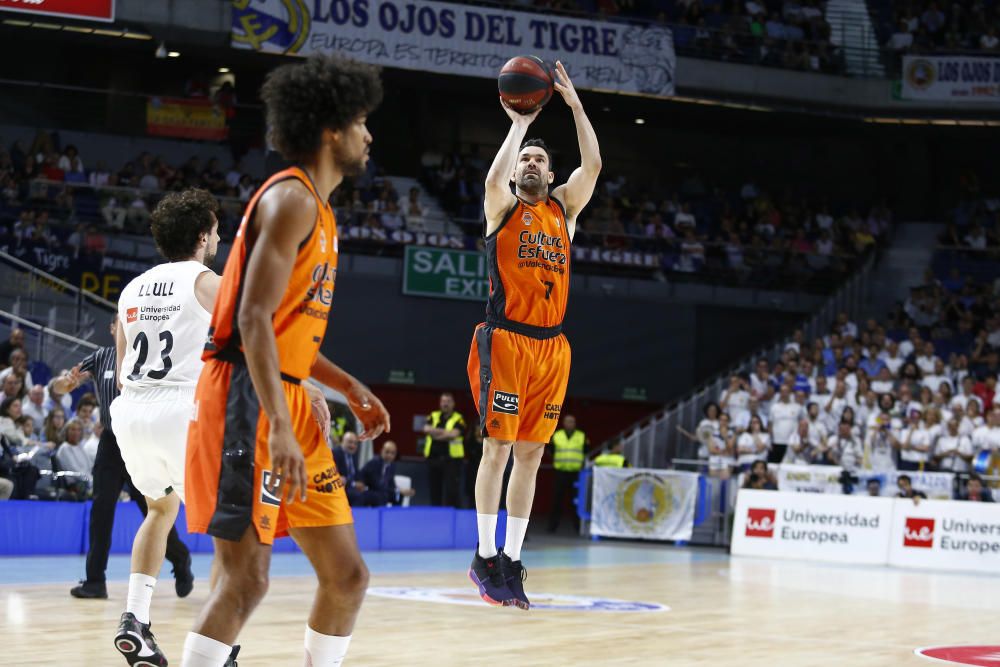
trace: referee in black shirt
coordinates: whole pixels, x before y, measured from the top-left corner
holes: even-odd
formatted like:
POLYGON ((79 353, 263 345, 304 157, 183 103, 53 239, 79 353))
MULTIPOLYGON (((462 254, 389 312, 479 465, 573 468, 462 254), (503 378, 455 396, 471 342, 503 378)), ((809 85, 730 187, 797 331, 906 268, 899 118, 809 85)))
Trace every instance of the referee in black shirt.
MULTIPOLYGON (((100 416, 103 427, 93 471, 93 495, 89 531, 89 546, 86 562, 86 579, 71 590, 71 595, 78 598, 108 598, 105 573, 109 555, 115 511, 120 494, 125 484, 144 517, 147 512, 147 504, 142 494, 135 490, 125 466, 111 425, 110 404, 119 393, 116 375, 116 350, 113 345, 95 350, 67 373, 54 380, 54 389, 63 392, 70 392, 91 377, 96 384, 100 407, 100 416)), ((176 592, 179 597, 186 597, 193 588, 190 551, 177 535, 176 529, 172 528, 167 541, 166 557, 173 565, 176 592)), ((117 314, 111 318, 110 333, 114 341, 118 324, 117 314)))

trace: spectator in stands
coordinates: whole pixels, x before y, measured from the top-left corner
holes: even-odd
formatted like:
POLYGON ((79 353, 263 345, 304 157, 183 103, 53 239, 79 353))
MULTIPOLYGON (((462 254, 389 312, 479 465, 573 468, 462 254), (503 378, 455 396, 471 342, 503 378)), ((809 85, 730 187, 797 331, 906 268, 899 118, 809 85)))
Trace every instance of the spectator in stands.
POLYGON ((839 465, 852 473, 863 467, 865 452, 861 441, 854 433, 853 425, 850 421, 844 420, 838 424, 837 432, 829 437, 826 443, 826 457, 830 465, 839 465))
POLYGON ((29 391, 27 397, 23 400, 22 407, 22 411, 24 415, 32 418, 37 430, 40 430, 45 419, 49 411, 45 404, 45 386, 36 384, 29 391))
POLYGON ((97 454, 97 441, 84 442, 84 430, 83 425, 77 418, 68 422, 64 430, 63 443, 56 449, 55 458, 61 471, 65 472, 78 473, 70 476, 70 483, 78 497, 86 493, 90 485, 90 477, 97 454))
POLYGON ((735 434, 730 427, 729 414, 721 413, 718 419, 718 430, 712 434, 708 444, 709 456, 709 472, 711 476, 718 477, 722 479, 729 479, 735 460, 734 456, 735 446, 735 434))
POLYGON ((927 497, 925 492, 913 488, 911 478, 907 475, 903 474, 898 476, 897 481, 898 492, 896 497, 903 498, 912 498, 916 504, 918 499, 926 499, 927 497))
POLYGON ((698 454, 698 459, 706 459, 709 455, 709 447, 712 440, 718 433, 719 429, 719 419, 721 412, 720 406, 716 403, 710 401, 703 409, 703 417, 696 429, 696 434, 692 439, 700 443, 698 454))
POLYGON ((20 378, 26 391, 29 391, 34 385, 28 366, 28 356, 24 349, 20 348, 12 351, 8 358, 8 366, 0 372, 0 381, 4 380, 8 375, 15 375, 20 378))
POLYGON ((923 411, 916 407, 910 407, 907 424, 898 435, 893 434, 892 439, 893 447, 899 451, 899 469, 911 471, 921 470, 926 467, 930 457, 931 445, 930 435, 923 422, 923 411))
POLYGON ((807 465, 818 461, 813 461, 820 444, 811 437, 808 419, 802 418, 799 422, 796 430, 788 437, 787 448, 781 463, 792 465, 807 465))
POLYGON ((8 439, 11 444, 16 447, 23 445, 26 439, 22 429, 16 423, 22 416, 22 410, 21 401, 16 398, 6 398, 0 404, 0 435, 8 439))
POLYGON ((934 449, 934 461, 938 471, 958 473, 969 471, 973 455, 973 448, 971 440, 968 436, 961 434, 959 430, 959 420, 953 417, 948 421, 946 433, 937 438, 934 449))
POLYGON ((761 490, 778 490, 776 480, 769 470, 766 461, 761 459, 753 462, 750 468, 745 476, 743 488, 751 488, 761 490))
POLYGON ((342 436, 340 446, 333 448, 333 455, 336 467, 342 478, 349 495, 351 489, 356 489, 356 485, 359 467, 357 462, 358 440, 357 434, 352 431, 346 431, 342 436))
POLYGON ((455 410, 454 396, 449 392, 444 392, 439 399, 439 409, 431 412, 428 416, 423 431, 426 436, 424 441, 423 454, 428 463, 428 468, 431 502, 435 506, 458 506, 458 492, 462 463, 464 457, 463 436, 466 426, 463 416, 455 410))
POLYGON ((764 430, 762 420, 758 415, 750 416, 748 429, 736 438, 737 465, 743 472, 747 471, 755 461, 766 458, 770 443, 770 435, 764 430))
POLYGON ((882 492, 882 484, 880 478, 870 478, 866 484, 868 496, 873 497, 880 497, 882 492))
POLYGON ((985 486, 981 477, 975 474, 971 474, 966 484, 966 492, 960 496, 959 500, 975 502, 986 502, 990 503, 994 502, 990 489, 985 486))
POLYGON ((375 507, 401 503, 403 497, 412 497, 415 493, 414 488, 402 489, 397 488, 395 481, 395 463, 398 453, 397 445, 389 439, 383 445, 378 456, 373 458, 365 464, 360 471, 354 487, 349 495, 352 506, 375 507))
POLYGON ((0 343, 0 363, 6 368, 10 355, 14 349, 24 349, 24 331, 18 327, 13 327, 7 340, 0 343))
POLYGON ((780 463, 784 459, 791 435, 794 433, 804 412, 803 407, 798 403, 792 400, 791 387, 787 384, 782 384, 778 396, 770 407, 769 421, 770 425, 771 447, 768 457, 768 463, 780 463))
MULTIPOLYGON (((975 456, 984 451, 996 452, 1000 451, 1000 409, 995 408, 987 412, 986 422, 974 429, 971 436, 971 440, 975 456)), ((970 403, 970 405, 979 405, 976 403, 970 403)))
POLYGON ((733 424, 745 423, 749 417, 749 411, 748 407, 750 396, 747 379, 735 374, 730 379, 729 385, 721 394, 719 400, 719 406, 722 411, 728 413, 733 424))
POLYGON ((17 375, 12 373, 3 379, 2 384, 2 393, 0 393, 0 400, 12 398, 23 398, 24 393, 23 383, 23 379, 17 375))

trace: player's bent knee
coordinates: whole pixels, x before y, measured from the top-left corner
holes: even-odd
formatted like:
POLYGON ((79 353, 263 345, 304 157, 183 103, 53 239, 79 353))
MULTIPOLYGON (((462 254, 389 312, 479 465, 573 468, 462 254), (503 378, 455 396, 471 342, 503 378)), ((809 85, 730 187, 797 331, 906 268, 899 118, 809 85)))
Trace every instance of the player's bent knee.
POLYGON ((513 454, 516 461, 522 463, 538 465, 540 462, 544 453, 544 444, 532 442, 517 442, 513 449, 513 454))

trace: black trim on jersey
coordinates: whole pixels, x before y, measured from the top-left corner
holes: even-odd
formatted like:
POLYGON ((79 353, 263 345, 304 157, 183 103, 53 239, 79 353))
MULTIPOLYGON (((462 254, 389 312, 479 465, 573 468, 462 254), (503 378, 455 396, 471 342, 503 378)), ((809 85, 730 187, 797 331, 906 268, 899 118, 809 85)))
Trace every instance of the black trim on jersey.
POLYGON ((483 437, 491 437, 488 431, 487 416, 489 405, 489 392, 492 381, 491 354, 493 329, 489 325, 477 327, 475 334, 475 338, 480 366, 479 370, 480 390, 478 400, 480 427, 483 437))
MULTIPOLYGON (((238 349, 231 349, 227 348, 214 355, 215 359, 231 364, 246 367, 247 363, 244 353, 238 349)), ((300 385, 304 379, 291 375, 284 372, 280 372, 280 376, 283 381, 296 385, 300 385)))
POLYGON ((510 220, 523 201, 517 198, 514 204, 504 215, 499 226, 490 234, 484 234, 484 238, 488 240, 497 236, 499 232, 510 220))
POLYGON ((499 318, 492 318, 488 317, 486 323, 489 326, 494 328, 503 329, 538 340, 544 340, 554 338, 562 333, 562 324, 557 325, 550 327, 542 327, 511 320, 505 317, 499 318))
MULTIPOLYGON (((304 167, 295 165, 300 170, 307 180, 310 187, 310 191, 319 202, 319 206, 322 208, 324 203, 314 182, 304 167)), ((321 211, 317 209, 317 215, 312 229, 305 239, 299 244, 298 249, 300 251, 309 243, 314 236, 319 222, 321 218, 321 211)))
MULTIPOLYGON (((289 174, 269 184, 254 202, 252 209, 249 213, 246 226, 244 230, 244 245, 246 252, 239 274, 240 279, 230 326, 231 330, 231 335, 225 347, 221 348, 212 343, 210 348, 206 342, 205 350, 213 353, 213 357, 222 359, 221 354, 231 348, 238 351, 241 345, 241 336, 238 323, 238 318, 246 280, 246 273, 257 239, 255 234, 251 245, 251 233, 260 200, 269 189, 278 184, 291 179, 302 180, 295 175, 289 174)), ((210 333, 214 333, 214 329, 210 329, 210 333)))
POLYGON ((255 457, 257 442, 256 436, 260 405, 248 370, 245 365, 233 364, 230 369, 230 379, 226 399, 225 419, 216 505, 207 530, 208 534, 221 539, 239 541, 251 524, 255 495, 259 491, 255 486, 255 457))

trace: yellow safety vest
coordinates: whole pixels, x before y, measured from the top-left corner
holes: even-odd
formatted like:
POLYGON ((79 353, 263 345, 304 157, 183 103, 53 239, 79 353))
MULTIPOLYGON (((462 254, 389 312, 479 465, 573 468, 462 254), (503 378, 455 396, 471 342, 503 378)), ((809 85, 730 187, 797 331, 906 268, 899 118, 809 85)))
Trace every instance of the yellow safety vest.
POLYGON ((346 418, 342 416, 338 416, 332 420, 331 429, 338 439, 342 438, 347 429, 348 422, 346 418))
POLYGON ((594 465, 598 467, 624 467, 625 459, 624 455, 606 452, 601 454, 594 459, 594 465))
POLYGON ((572 436, 568 437, 565 430, 561 429, 553 434, 552 441, 554 448, 554 466, 557 471, 577 472, 582 469, 585 458, 584 452, 586 440, 585 433, 579 430, 575 430, 572 436))
MULTIPOLYGON (((452 458, 464 458, 464 451, 463 436, 461 435, 449 442, 449 456, 452 458)), ((462 420, 462 416, 458 413, 454 412, 444 425, 445 429, 450 430, 456 428, 456 424, 462 420)), ((434 411, 430 414, 429 423, 431 427, 437 428, 441 426, 441 417, 442 415, 440 411, 434 411)), ((424 452, 424 456, 429 458, 431 451, 433 438, 428 434, 425 439, 424 452)))

